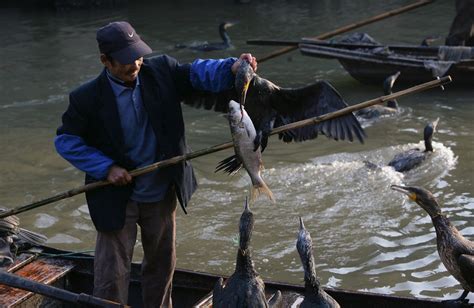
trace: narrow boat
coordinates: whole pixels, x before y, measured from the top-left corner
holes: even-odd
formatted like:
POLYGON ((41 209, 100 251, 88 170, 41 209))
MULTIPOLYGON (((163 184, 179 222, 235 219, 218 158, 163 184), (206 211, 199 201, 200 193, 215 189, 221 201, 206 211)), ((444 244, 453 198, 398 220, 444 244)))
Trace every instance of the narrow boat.
POLYGON ((453 85, 460 86, 472 86, 474 82, 474 48, 458 46, 421 46, 399 45, 388 45, 353 43, 332 43, 323 41, 303 39, 298 45, 302 55, 324 58, 337 59, 348 73, 357 80, 363 83, 382 83, 386 77, 400 71, 401 73, 397 83, 416 84, 429 81, 435 78, 450 75, 453 79, 453 85))
MULTIPOLYGON (((7 271, 17 276, 32 280, 77 294, 92 294, 93 278, 93 259, 90 255, 65 251, 47 247, 35 247, 19 255, 14 264, 9 267, 7 271)), ((220 276, 212 274, 181 269, 177 269, 174 276, 173 285, 173 307, 212 307, 212 291, 216 282, 220 276)), ((338 301, 342 307, 384 307, 388 308, 407 307, 421 307, 425 308, 436 307, 468 307, 458 303, 445 303, 437 299, 405 297, 338 289, 324 289, 328 293, 338 301)), ((77 307, 71 303, 57 300, 27 291, 0 284, 0 307, 77 307)), ((298 307, 298 303, 302 301, 305 286, 279 282, 265 281, 266 293, 269 298, 278 290, 282 291, 283 301, 283 307, 298 307)), ((142 307, 140 280, 140 264, 132 264, 129 305, 133 307, 142 307)))

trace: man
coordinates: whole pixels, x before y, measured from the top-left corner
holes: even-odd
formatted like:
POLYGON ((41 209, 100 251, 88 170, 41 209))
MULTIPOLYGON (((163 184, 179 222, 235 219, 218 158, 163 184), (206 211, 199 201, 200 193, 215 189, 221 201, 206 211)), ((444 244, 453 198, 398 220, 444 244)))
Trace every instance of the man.
POLYGON ((445 44, 449 46, 474 46, 474 0, 456 0, 455 4, 456 6, 456 15, 451 25, 449 34, 446 40, 445 44))
POLYGON ((142 294, 145 307, 171 307, 171 284, 175 266, 175 212, 178 198, 183 211, 197 186, 192 167, 186 161, 133 179, 127 171, 185 153, 186 149, 184 126, 180 101, 195 90, 219 92, 231 88, 234 82, 234 75, 243 59, 248 60, 255 70, 257 66, 256 60, 249 54, 242 54, 239 59, 197 60, 190 64, 181 65, 174 59, 165 55, 142 59, 153 51, 141 39, 129 23, 121 21, 108 24, 96 31, 101 61, 105 67, 98 77, 82 85, 70 93, 68 108, 62 118, 62 125, 58 129, 55 144, 58 153, 76 167, 86 173, 86 183, 107 178, 113 185, 85 193, 91 217, 98 232, 96 244, 95 260, 94 295, 127 304, 130 268, 137 232, 137 223, 141 229, 144 258, 142 264, 142 294))

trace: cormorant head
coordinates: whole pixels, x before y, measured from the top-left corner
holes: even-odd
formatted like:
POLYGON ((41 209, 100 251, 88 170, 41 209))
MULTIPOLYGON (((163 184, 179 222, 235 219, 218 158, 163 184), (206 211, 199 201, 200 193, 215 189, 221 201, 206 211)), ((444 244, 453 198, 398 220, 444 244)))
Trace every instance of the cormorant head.
POLYGON ((420 187, 403 186, 395 185, 391 185, 391 189, 406 194, 410 200, 415 201, 419 205, 432 217, 434 217, 442 214, 440 207, 435 198, 430 191, 420 187))
POLYGON ((235 25, 237 23, 235 22, 222 22, 221 24, 220 22, 219 29, 220 31, 225 30, 235 25))
POLYGON ((300 227, 296 244, 297 248, 303 267, 305 274, 305 283, 311 286, 315 289, 319 289, 319 281, 316 276, 315 268, 314 259, 312 251, 313 251, 312 239, 309 232, 305 228, 302 218, 300 216, 300 227))
POLYGON ((425 151, 428 151, 433 152, 432 142, 432 138, 435 131, 436 131, 439 120, 439 118, 436 119, 436 120, 432 122, 427 124, 424 129, 424 135, 425 147, 425 151))
POLYGON ((236 74, 235 79, 235 87, 237 91, 237 93, 239 97, 239 103, 242 105, 246 104, 245 103, 247 93, 250 83, 255 75, 253 69, 248 61, 244 60, 242 60, 241 64, 236 74))
POLYGON ((392 93, 392 89, 395 82, 399 76, 400 75, 400 71, 399 71, 392 75, 391 75, 385 79, 383 84, 384 94, 387 95, 392 93))
POLYGON ((297 249, 300 256, 304 264, 303 258, 308 259, 308 255, 310 255, 312 251, 312 239, 309 232, 305 229, 304 223, 302 218, 301 217, 299 218, 300 224, 300 225, 297 242, 297 249))
POLYGON ((240 249, 244 250, 248 249, 252 232, 254 223, 254 219, 253 214, 250 210, 247 198, 247 196, 245 202, 244 206, 244 210, 241 216, 239 226, 239 236, 240 234, 239 245, 240 249))
POLYGON ((226 46, 226 47, 230 47, 231 41, 230 37, 229 36, 226 31, 229 28, 234 25, 236 24, 232 22, 222 22, 219 26, 219 34, 223 41, 226 46))

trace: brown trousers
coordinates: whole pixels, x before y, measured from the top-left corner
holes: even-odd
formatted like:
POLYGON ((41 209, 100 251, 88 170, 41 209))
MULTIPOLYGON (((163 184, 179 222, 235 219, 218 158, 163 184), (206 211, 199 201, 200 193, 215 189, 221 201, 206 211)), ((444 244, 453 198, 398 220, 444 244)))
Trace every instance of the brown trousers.
POLYGON ((98 232, 97 237, 94 264, 94 295, 103 298, 127 304, 128 296, 128 289, 133 252, 137 236, 137 224, 141 229, 141 238, 144 254, 141 271, 142 277, 141 284, 144 307, 172 307, 171 296, 172 280, 176 262, 175 239, 175 220, 177 201, 174 189, 170 189, 164 200, 154 203, 138 203, 132 200, 127 204, 126 219, 123 229, 111 232, 98 232))

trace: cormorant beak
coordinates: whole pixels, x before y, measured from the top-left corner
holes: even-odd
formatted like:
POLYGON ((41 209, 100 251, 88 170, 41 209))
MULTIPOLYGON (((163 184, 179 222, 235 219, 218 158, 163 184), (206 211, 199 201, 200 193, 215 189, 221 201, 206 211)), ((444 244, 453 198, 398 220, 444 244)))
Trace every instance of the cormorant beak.
POLYGON ((248 87, 249 89, 250 80, 249 80, 245 82, 243 86, 240 98, 240 102, 241 118, 241 122, 243 121, 244 113, 243 107, 245 103, 247 93, 248 87))
POLYGON ((235 25, 237 22, 226 22, 224 26, 225 30, 226 29, 235 25))
POLYGON ((300 215, 299 219, 300 223, 300 230, 306 229, 305 228, 304 223, 302 218, 300 215))
POLYGON ((250 80, 249 80, 245 82, 243 86, 242 91, 240 94, 240 103, 242 106, 245 105, 245 102, 248 89, 250 84, 250 80))
POLYGON ((416 201, 417 198, 416 193, 412 192, 409 188, 410 187, 406 187, 397 185, 391 185, 391 189, 402 193, 408 196, 409 199, 413 201, 416 201))
POLYGON ((438 123, 440 119, 439 117, 434 121, 432 122, 433 130, 434 131, 436 131, 438 123))
POLYGON ((400 71, 397 71, 396 73, 388 77, 387 78, 384 82, 383 86, 384 90, 384 94, 387 95, 392 93, 392 89, 394 84, 398 78, 400 74, 400 71))

